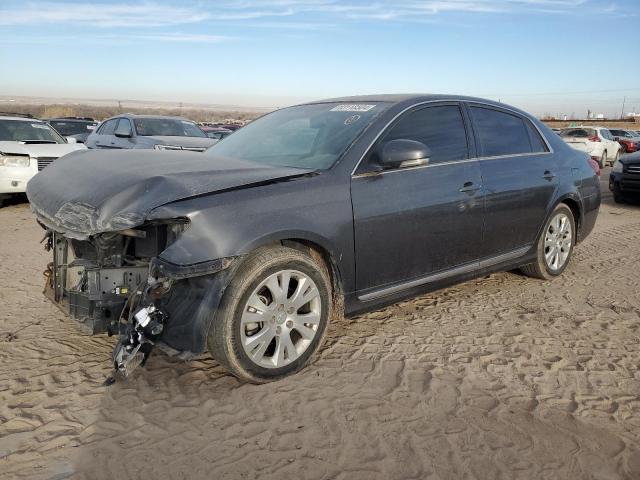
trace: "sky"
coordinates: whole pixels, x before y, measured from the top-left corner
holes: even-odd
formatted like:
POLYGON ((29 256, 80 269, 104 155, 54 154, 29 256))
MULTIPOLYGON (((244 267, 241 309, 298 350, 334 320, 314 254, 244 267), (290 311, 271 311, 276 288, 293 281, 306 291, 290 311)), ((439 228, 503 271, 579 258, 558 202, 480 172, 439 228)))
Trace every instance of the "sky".
POLYGON ((640 0, 407 0, 371 2, 358 0, 243 0, 143 1, 103 0, 81 1, 0 0, 0 95, 204 103, 261 107, 279 107, 309 100, 348 95, 383 93, 438 93, 472 95, 499 100, 537 114, 586 116, 586 110, 618 116, 623 112, 640 112, 640 0))

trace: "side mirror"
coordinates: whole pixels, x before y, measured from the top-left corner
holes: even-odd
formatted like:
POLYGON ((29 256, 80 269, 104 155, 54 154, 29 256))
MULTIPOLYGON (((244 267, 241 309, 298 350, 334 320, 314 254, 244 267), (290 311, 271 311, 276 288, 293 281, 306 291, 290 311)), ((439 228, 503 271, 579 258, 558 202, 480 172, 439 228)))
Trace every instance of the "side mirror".
POLYGON ((71 136, 66 136, 65 139, 66 140, 68 144, 75 144, 77 143, 77 139, 71 136))
POLYGON ((383 144, 378 155, 379 162, 383 169, 394 168, 403 168, 419 166, 428 164, 431 154, 430 149, 424 144, 417 141, 405 139, 396 139, 383 144))
POLYGON ((115 136, 121 138, 131 138, 132 136, 132 134, 131 130, 125 131, 120 131, 116 130, 114 133, 115 136))

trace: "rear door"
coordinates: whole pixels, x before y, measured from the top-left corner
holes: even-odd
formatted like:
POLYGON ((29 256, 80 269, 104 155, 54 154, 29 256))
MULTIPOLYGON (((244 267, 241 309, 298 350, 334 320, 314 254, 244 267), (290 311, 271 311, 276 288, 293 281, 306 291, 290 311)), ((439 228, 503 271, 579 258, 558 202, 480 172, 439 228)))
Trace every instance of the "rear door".
POLYGON ((483 257, 513 254, 533 244, 550 208, 557 186, 557 167, 549 147, 531 121, 515 112, 478 104, 469 104, 478 149, 480 153, 480 165, 485 193, 485 223, 483 235, 483 257))
POLYGON ((375 291, 421 279, 432 274, 463 265, 470 270, 476 268, 482 242, 482 186, 479 165, 473 154, 472 137, 465 123, 463 110, 457 102, 418 107, 404 114, 384 133, 352 177, 352 201, 354 220, 357 289, 363 299, 376 295, 375 291), (427 165, 409 168, 400 168, 376 172, 377 151, 384 143, 396 139, 406 139, 422 142, 430 148, 431 156, 427 165))

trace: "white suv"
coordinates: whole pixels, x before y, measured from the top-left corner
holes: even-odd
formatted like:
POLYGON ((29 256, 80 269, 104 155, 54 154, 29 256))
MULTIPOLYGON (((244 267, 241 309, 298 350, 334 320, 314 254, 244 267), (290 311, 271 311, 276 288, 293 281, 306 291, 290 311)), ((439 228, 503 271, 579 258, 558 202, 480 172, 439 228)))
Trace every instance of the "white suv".
POLYGON ((623 151, 623 147, 616 141, 611 133, 607 128, 595 126, 576 126, 562 129, 559 134, 562 139, 569 145, 574 148, 585 152, 589 154, 591 158, 599 163, 600 168, 604 168, 608 164, 613 165, 617 160, 623 151))
POLYGON ((75 150, 86 149, 84 145, 75 143, 75 139, 66 140, 47 124, 40 120, 29 117, 12 115, 8 116, 0 115, 0 205, 4 199, 14 194, 26 192, 26 183, 36 174, 58 158, 75 150))

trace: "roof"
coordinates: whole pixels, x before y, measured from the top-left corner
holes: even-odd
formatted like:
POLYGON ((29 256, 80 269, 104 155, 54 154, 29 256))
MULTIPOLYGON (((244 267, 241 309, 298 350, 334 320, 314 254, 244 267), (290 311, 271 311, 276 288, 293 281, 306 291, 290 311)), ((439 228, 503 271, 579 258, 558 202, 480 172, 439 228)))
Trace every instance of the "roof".
MULTIPOLYGON (((129 118, 148 118, 169 119, 174 119, 192 121, 184 117, 178 116, 163 115, 141 114, 125 113, 115 115, 109 118, 120 118, 124 117, 129 118)), ((107 120, 109 119, 104 119, 107 120)))
POLYGON ((485 103, 500 105, 502 103, 481 98, 466 96, 451 94, 453 95, 443 94, 423 94, 415 93, 413 94, 384 94, 364 95, 341 97, 334 98, 311 102, 308 103, 348 102, 387 102, 392 103, 411 102, 444 101, 448 100, 463 101, 478 101, 485 103))
POLYGON ((36 122, 38 122, 45 123, 41 120, 36 118, 30 117, 15 116, 9 115, 0 115, 0 120, 12 120, 19 121, 32 122, 30 123, 36 122))

